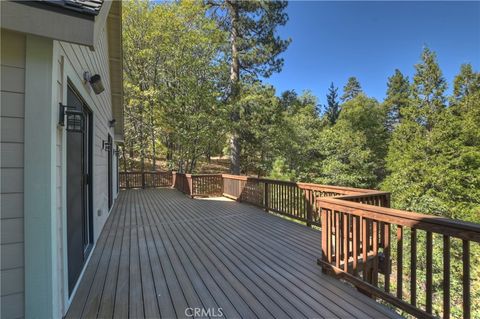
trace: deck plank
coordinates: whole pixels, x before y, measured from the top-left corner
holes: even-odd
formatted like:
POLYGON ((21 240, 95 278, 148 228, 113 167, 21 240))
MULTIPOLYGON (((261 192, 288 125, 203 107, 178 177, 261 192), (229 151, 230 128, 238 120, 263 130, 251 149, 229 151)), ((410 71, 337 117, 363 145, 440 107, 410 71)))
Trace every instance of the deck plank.
POLYGON ((322 273, 316 262, 321 250, 320 232, 265 212, 254 206, 228 201, 190 199, 174 189, 154 189, 121 191, 97 243, 66 317, 71 318, 164 318, 187 317, 186 308, 198 308, 215 312, 199 313, 195 317, 214 317, 219 308, 226 318, 400 318, 397 314, 341 282, 322 273))

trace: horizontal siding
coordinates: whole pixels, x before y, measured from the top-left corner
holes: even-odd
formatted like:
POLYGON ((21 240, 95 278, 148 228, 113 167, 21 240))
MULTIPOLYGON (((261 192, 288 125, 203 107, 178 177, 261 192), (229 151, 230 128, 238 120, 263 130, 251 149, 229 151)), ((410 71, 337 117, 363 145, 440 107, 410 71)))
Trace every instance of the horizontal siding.
POLYGON ((1 197, 1 219, 19 218, 23 218, 23 209, 24 201, 23 192, 21 193, 10 193, 6 194, 2 193, 1 197))
POLYGON ((1 250, 1 270, 16 268, 20 268, 24 266, 24 256, 23 252, 24 248, 23 243, 14 243, 12 244, 2 245, 1 250))
POLYGON ((2 43, 9 44, 1 46, 1 112, 0 116, 1 132, 0 144, 1 194, 1 236, 0 240, 1 248, 1 268, 0 272, 1 282, 1 318, 20 318, 24 316, 24 221, 23 200, 24 134, 24 107, 25 75, 25 36, 17 33, 1 30, 2 43))
POLYGON ((2 318, 22 318, 24 315, 24 293, 18 293, 2 296, 1 301, 1 310, 2 318))
MULTIPOLYGON (((84 88, 89 94, 90 98, 84 98, 92 111, 93 117, 93 197, 94 239, 98 238, 108 215, 107 162, 107 152, 102 149, 102 141, 107 140, 109 131, 113 137, 113 129, 108 127, 108 123, 112 118, 112 109, 110 83, 110 79, 107 44, 107 34, 105 28, 100 35, 94 51, 86 47, 63 42, 60 42, 61 53, 64 57, 64 63, 69 63, 76 72, 75 76, 79 79, 83 79, 83 72, 88 71, 92 74, 99 74, 106 90, 97 96, 87 84, 84 88)), ((62 169, 58 167, 59 172, 62 169)))
POLYGON ((15 92, 1 92, 1 117, 9 117, 24 118, 24 94, 15 92))
MULTIPOLYGON (((87 83, 79 87, 75 87, 85 101, 92 112, 93 118, 93 140, 92 147, 93 163, 92 167, 93 171, 93 227, 95 243, 101 231, 108 216, 107 159, 107 152, 102 149, 102 141, 107 140, 109 131, 113 137, 113 129, 109 127, 108 123, 112 118, 112 110, 108 56, 106 45, 107 41, 107 35, 105 29, 101 32, 94 51, 86 47, 64 42, 56 42, 59 51, 57 53, 59 66, 56 77, 57 93, 57 102, 68 103, 65 99, 66 85, 65 79, 69 78, 72 83, 83 83, 83 73, 88 70, 91 74, 99 74, 106 90, 97 96, 87 83), (74 73, 69 72, 73 69, 74 73)), ((58 237, 61 237, 64 232, 63 227, 66 223, 65 219, 66 213, 62 196, 65 192, 65 184, 64 186, 66 168, 64 163, 66 150, 65 139, 62 130, 58 130, 56 145, 56 164, 57 222, 58 237)), ((61 276, 58 288, 59 295, 66 295, 64 282, 68 279, 62 275, 66 273, 63 261, 67 259, 66 254, 66 243, 58 242, 56 247, 59 257, 58 266, 61 276)), ((68 305, 64 304, 61 309, 62 315, 66 312, 68 305)))
POLYGON ((25 87, 25 68, 14 67, 5 65, 1 65, 1 73, 2 91, 9 92, 24 93, 25 87))

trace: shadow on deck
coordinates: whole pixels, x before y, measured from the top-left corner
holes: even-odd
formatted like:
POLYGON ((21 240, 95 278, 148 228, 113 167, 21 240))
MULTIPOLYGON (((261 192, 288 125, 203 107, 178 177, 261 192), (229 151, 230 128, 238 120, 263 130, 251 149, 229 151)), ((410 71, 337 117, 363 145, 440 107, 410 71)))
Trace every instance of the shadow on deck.
POLYGON ((201 200, 192 199, 173 189, 162 188, 156 189, 122 191, 94 249, 93 254, 66 317, 71 318, 168 318, 193 316, 197 317, 262 318, 399 318, 397 314, 339 281, 322 273, 316 262, 321 253, 320 232, 304 226, 267 213, 256 207, 231 201, 201 200))

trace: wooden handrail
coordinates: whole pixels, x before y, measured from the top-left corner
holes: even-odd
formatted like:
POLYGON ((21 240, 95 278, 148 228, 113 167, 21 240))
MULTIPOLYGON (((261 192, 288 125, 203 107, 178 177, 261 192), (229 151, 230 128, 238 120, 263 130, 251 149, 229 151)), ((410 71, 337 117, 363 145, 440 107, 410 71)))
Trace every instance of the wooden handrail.
POLYGON ((444 298, 443 309, 443 318, 450 318, 450 290, 451 238, 457 238, 462 241, 462 253, 461 261, 463 265, 462 283, 463 291, 463 318, 470 318, 470 270, 472 263, 470 259, 470 242, 480 243, 480 225, 462 221, 360 203, 346 200, 359 196, 339 196, 334 198, 317 198, 317 207, 321 213, 322 225, 322 257, 318 261, 324 271, 349 281, 366 294, 380 298, 416 317, 423 318, 432 318, 433 282, 433 264, 434 234, 443 236, 443 244, 436 248, 443 250, 443 279, 441 283, 444 298), (420 231, 424 233, 426 240, 424 249, 426 253, 424 286, 426 299, 425 308, 421 309, 417 300, 417 284, 424 278, 417 278, 417 264, 418 238, 420 231), (410 234, 410 287, 404 287, 403 280, 403 262, 404 258, 403 243, 406 229, 410 234), (396 267, 396 278, 389 278, 392 273, 391 246, 392 239, 397 242, 396 267), (397 288, 395 292, 390 292, 391 279, 396 279, 397 288), (408 289, 409 300, 403 300, 404 288, 408 289), (379 285, 379 276, 383 276, 383 285, 379 285))
POLYGON ((324 209, 340 211, 353 215, 376 220, 377 221, 383 222, 420 229, 471 241, 480 242, 480 225, 474 223, 442 217, 435 216, 400 210, 390 208, 367 205, 360 203, 345 201, 343 196, 332 198, 320 198, 316 201, 321 204, 317 205, 324 209))

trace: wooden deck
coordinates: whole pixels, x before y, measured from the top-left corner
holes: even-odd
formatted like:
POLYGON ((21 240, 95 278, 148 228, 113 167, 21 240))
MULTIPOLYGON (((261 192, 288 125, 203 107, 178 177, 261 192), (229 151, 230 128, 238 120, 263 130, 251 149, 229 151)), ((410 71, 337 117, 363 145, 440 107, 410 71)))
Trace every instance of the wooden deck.
POLYGON ((194 317, 216 317, 221 316, 239 318, 399 318, 397 314, 341 282, 322 273, 316 261, 320 254, 320 232, 267 213, 256 207, 231 201, 192 199, 173 189, 155 189, 122 191, 94 249, 92 256, 66 317, 71 318, 163 318, 186 317, 199 308, 205 310, 194 317))

